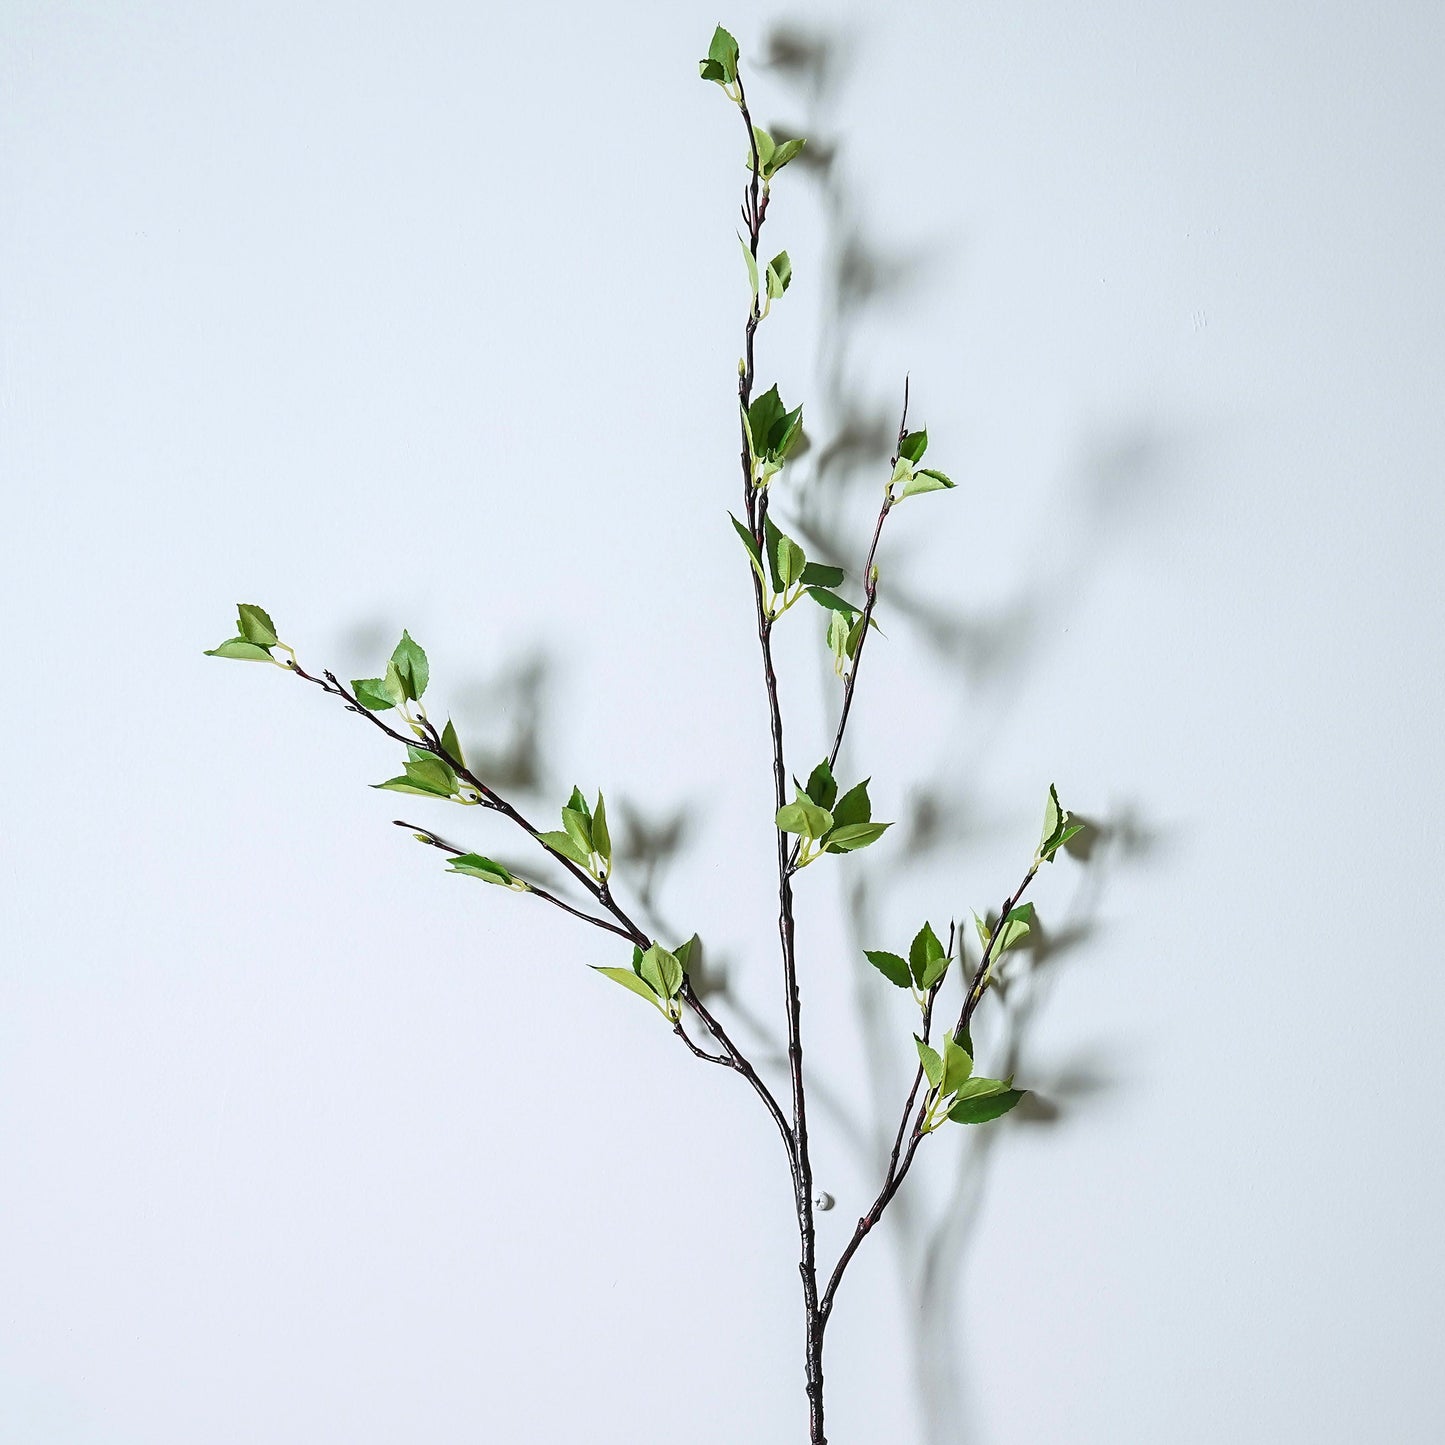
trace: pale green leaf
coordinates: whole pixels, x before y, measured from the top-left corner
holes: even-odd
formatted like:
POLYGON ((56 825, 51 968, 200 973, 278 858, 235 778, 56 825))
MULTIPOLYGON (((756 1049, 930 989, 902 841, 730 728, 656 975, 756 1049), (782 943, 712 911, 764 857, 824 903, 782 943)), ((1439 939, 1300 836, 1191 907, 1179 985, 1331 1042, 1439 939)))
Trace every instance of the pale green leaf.
POLYGON ((456 856, 449 860, 449 867, 452 872, 478 878, 490 883, 511 887, 518 881, 504 866, 479 854, 469 853, 456 856))
POLYGON ((274 661, 266 647, 237 637, 225 641, 215 648, 205 651, 204 655, 239 660, 274 661))
POLYGON ((859 850, 876 842, 891 825, 891 823, 857 823, 834 828, 824 836, 825 851, 832 853, 841 853, 859 850))
POLYGON ((264 609, 254 604, 238 604, 238 631, 245 640, 265 648, 277 645, 279 639, 273 621, 264 609))
POLYGON ((592 837, 593 847, 606 866, 610 867, 612 858, 612 845, 606 815, 604 796, 599 792, 592 820, 592 837))
POLYGON ((616 967, 606 967, 592 966, 593 970, 621 985, 646 1000, 655 1007, 661 1008, 659 998, 646 983, 629 969, 616 967))
POLYGON ((581 847, 567 831, 550 831, 537 834, 538 840, 558 855, 585 868, 590 865, 590 850, 581 847))
POLYGON ((1012 1110, 1028 1091, 1008 1089, 1002 1092, 978 1098, 963 1099, 953 1105, 948 1116, 951 1120, 963 1124, 977 1124, 995 1119, 1012 1110))
POLYGON ((945 1034, 943 1041, 943 1072, 941 1091, 945 1095, 954 1093, 967 1081, 972 1073, 973 1063, 971 1056, 956 1042, 951 1034, 945 1034))
POLYGON ((915 1035, 915 1042, 920 1062, 931 1086, 936 1089, 943 1080, 944 1066, 943 1061, 939 1053, 915 1035))

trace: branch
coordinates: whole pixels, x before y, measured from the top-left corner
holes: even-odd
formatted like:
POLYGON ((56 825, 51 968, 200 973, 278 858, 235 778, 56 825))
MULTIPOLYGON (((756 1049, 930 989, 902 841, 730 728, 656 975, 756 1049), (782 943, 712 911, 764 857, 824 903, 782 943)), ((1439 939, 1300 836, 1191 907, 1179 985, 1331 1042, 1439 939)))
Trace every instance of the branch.
MULTIPOLYGON (((426 719, 420 720, 426 738, 407 737, 386 723, 379 715, 364 708, 328 669, 321 677, 312 676, 295 659, 284 665, 295 674, 341 700, 348 710, 366 719, 393 740, 407 746, 419 746, 444 760, 455 772, 477 790, 483 806, 500 813, 518 825, 568 870, 611 915, 615 923, 586 913, 536 885, 528 885, 531 893, 585 922, 619 936, 646 950, 652 942, 615 901, 606 880, 594 880, 588 873, 541 842, 536 828, 510 803, 446 750, 434 726, 426 719)), ((781 1129, 791 1165, 794 1158, 792 1136, 778 1102, 742 1051, 730 1039, 724 1028, 697 998, 690 982, 684 981, 682 995, 726 1053, 732 1069, 747 1079, 781 1129)), ((427 829, 412 828, 441 850, 455 854, 462 852, 427 829)), ((397 820, 398 826, 414 826, 397 820)))

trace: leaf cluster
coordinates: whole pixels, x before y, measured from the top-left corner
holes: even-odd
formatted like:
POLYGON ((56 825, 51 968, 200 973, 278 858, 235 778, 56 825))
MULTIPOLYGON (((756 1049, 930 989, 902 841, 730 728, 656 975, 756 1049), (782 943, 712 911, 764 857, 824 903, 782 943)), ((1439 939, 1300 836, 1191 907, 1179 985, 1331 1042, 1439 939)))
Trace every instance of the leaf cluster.
POLYGON ((575 785, 568 802, 561 810, 563 829, 538 833, 538 840, 555 854, 583 868, 599 881, 606 878, 612 866, 612 845, 603 794, 598 792, 595 807, 590 807, 579 789, 575 785))
POLYGON ((680 994, 696 949, 700 948, 699 938, 695 934, 674 951, 669 951, 654 941, 646 951, 634 945, 631 969, 593 966, 596 971, 653 1004, 672 1023, 677 1024, 681 1017, 680 994))
POLYGON ((280 643, 274 622, 264 609, 254 604, 238 604, 237 635, 220 643, 216 648, 207 650, 204 655, 240 660, 271 662, 279 666, 285 666, 273 656, 271 648, 285 645, 280 643))
POLYGON ((906 959, 898 954, 882 950, 865 950, 865 957, 891 983, 898 987, 912 990, 922 1006, 926 994, 942 981, 953 961, 929 922, 925 922, 913 939, 906 959))
POLYGON ((826 853, 847 853, 872 845, 892 824, 872 821, 867 779, 855 785, 841 796, 829 762, 825 758, 813 770, 805 786, 795 778, 795 800, 777 811, 775 822, 780 832, 799 836, 800 846, 797 867, 801 868, 826 853))
POLYGON ((997 1079, 974 1075, 971 1040, 965 1030, 960 1040, 951 1033, 944 1036, 942 1053, 915 1035, 915 1042, 920 1063, 931 1089, 920 1127, 922 1133, 932 1132, 947 1119, 962 1124, 977 1124, 995 1119, 1015 1108, 1027 1091, 1014 1089, 1012 1078, 997 1079))
POLYGON ((930 468, 917 467, 927 449, 928 437, 926 428, 906 434, 901 441, 897 459, 886 489, 888 507, 910 496, 933 491, 953 488, 956 484, 943 472, 930 468))

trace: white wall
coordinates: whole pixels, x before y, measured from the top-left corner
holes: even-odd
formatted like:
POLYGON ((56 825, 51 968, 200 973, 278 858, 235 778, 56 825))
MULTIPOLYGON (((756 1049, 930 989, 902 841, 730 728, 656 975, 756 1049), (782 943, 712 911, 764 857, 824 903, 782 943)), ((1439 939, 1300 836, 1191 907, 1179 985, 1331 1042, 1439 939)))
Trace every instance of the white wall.
MULTIPOLYGON (((510 753, 520 801, 550 812, 576 780, 681 840, 654 880, 660 929, 702 933, 746 1016, 777 1026, 764 722, 741 554, 723 515, 737 494, 731 391, 743 287, 733 234, 741 145, 733 113, 695 74, 713 7, 9 3, 3 9, 3 604, 10 665, 0 981, 0 1439, 51 1445, 275 1445, 460 1440, 790 1442, 804 1438, 794 1244, 783 1160, 765 1117, 740 1082, 690 1061, 639 1004, 585 971, 625 953, 533 903, 452 878, 390 823, 389 744, 278 672, 205 659, 239 598, 268 605, 308 662, 367 676, 405 623, 432 652, 434 686, 479 754, 510 753)), ((752 55, 785 22, 796 65, 753 74, 759 118, 808 130, 833 163, 786 175, 768 224, 798 275, 762 339, 763 377, 806 402, 815 445, 776 503, 855 568, 881 480, 876 457, 816 475, 821 448, 847 420, 889 426, 904 370, 956 493, 908 503, 885 533, 883 627, 866 665, 847 763, 900 825, 873 853, 801 877, 802 954, 829 1257, 868 1198, 911 1052, 909 1012, 858 955, 997 900, 1027 861, 1046 783, 1103 827, 1090 859, 1061 861, 1037 889, 1051 950, 980 1033, 981 1062, 1015 1065, 1046 1103, 986 1134, 939 1136, 842 1294, 828 1359, 834 1445, 1435 1440, 1442 1319, 1440 685, 1445 13, 1436 5, 819 4, 779 14, 743 0, 724 16, 752 55)), ((835 700, 813 618, 796 616, 784 644, 793 765, 817 759, 835 700)), ((493 820, 416 803, 403 812, 517 859, 493 820)))

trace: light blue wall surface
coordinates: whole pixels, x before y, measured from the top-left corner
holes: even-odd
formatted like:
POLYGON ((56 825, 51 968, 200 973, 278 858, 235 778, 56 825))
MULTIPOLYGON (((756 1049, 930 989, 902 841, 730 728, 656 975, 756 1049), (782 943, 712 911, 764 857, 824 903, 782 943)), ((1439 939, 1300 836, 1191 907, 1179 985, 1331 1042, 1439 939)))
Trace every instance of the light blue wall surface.
MULTIPOLYGON (((1 604, 9 655, 0 868, 0 1438, 21 1445, 382 1445, 461 1441, 789 1443, 804 1439, 794 1238, 781 1150, 743 1085, 690 1059, 644 1008, 585 969, 626 955, 540 905, 449 876, 388 821, 409 816, 518 861, 495 820, 365 790, 396 762, 380 736, 279 672, 205 660, 239 598, 268 605, 307 663, 370 676, 404 623, 431 650, 436 701, 541 814, 578 782, 677 847, 656 869, 618 873, 669 939, 699 930, 728 978, 736 1031, 765 1055, 778 1018, 764 723, 745 566, 724 511, 737 505, 734 373, 744 295, 734 231, 742 142, 730 107, 694 73, 716 13, 695 5, 5 4, 0 25, 1 604)), ((831 163, 786 173, 767 224, 797 276, 761 337, 761 376, 805 403, 814 449, 777 488, 777 512, 856 571, 882 477, 871 453, 817 466, 838 431, 892 426, 904 372, 956 492, 901 507, 884 535, 881 601, 843 771, 870 775, 887 842, 798 880, 805 1000, 826 1259, 868 1202, 911 1057, 909 1008, 859 955, 997 902, 1028 861, 1046 784, 1103 827, 1090 859, 1059 862, 1036 894, 1050 949, 978 1031, 981 1065, 1007 1064, 1048 1103, 985 1134, 939 1136, 843 1290, 827 1356, 833 1445, 1247 1445, 1438 1440, 1442 1314, 1441 621, 1445 12, 1435 5, 866 4, 773 10, 740 0, 725 16, 751 57, 773 40, 797 63, 753 72, 758 118, 807 132, 831 163)), ((781 640, 792 766, 821 754, 837 701, 815 618, 797 612, 781 640)))

